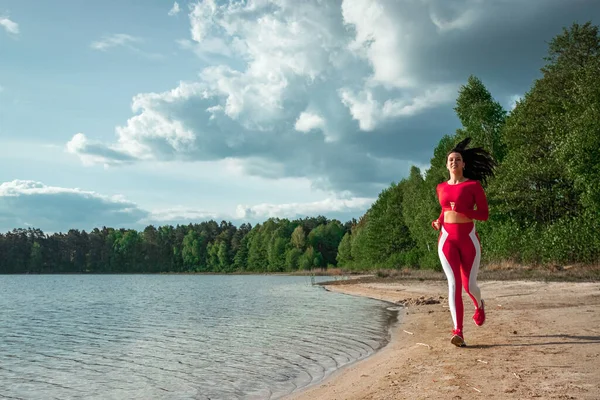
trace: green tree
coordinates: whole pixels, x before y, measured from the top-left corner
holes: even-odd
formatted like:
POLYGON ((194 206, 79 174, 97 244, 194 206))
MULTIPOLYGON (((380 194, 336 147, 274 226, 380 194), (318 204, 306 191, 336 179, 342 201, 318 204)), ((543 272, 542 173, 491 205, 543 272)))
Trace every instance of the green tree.
POLYGON ((393 263, 395 267, 401 266, 397 264, 401 259, 397 254, 409 251, 414 247, 414 241, 411 237, 405 222, 402 208, 404 181, 398 184, 394 183, 382 191, 358 224, 353 227, 350 247, 355 266, 362 268, 372 268, 393 263))
POLYGON ((189 270, 206 270, 206 265, 201 265, 201 261, 200 257, 201 253, 201 240, 200 235, 193 230, 190 230, 185 236, 183 240, 183 244, 181 254, 183 261, 183 265, 189 270))
POLYGON ((414 240, 417 260, 416 264, 423 267, 441 269, 437 252, 437 232, 431 228, 431 221, 437 218, 440 212, 440 207, 435 192, 435 187, 428 186, 419 169, 415 166, 413 166, 407 179, 404 183, 404 195, 402 203, 403 216, 411 238, 414 240))
POLYGON ((299 262, 301 257, 303 253, 301 250, 295 247, 291 247, 286 251, 285 256, 286 270, 290 271, 294 271, 299 269, 299 262))
POLYGON ((325 266, 324 261, 324 259, 321 253, 317 251, 314 253, 313 262, 313 267, 316 268, 321 268, 325 266))
POLYGON ((294 247, 301 250, 304 250, 306 245, 306 236, 303 227, 299 224, 294 230, 291 236, 291 242, 294 247))
POLYGON ((264 224, 256 224, 253 230, 256 230, 249 243, 248 253, 247 268, 248 271, 260 271, 265 269, 268 264, 267 245, 268 236, 270 236, 264 224))
POLYGON ((581 193, 581 204, 587 210, 600 212, 600 162, 600 127, 598 123, 600 115, 600 88, 598 84, 600 73, 600 44, 598 27, 587 23, 583 25, 574 24, 570 30, 565 30, 550 42, 550 53, 547 59, 551 62, 545 69, 549 75, 569 76, 569 89, 560 96, 564 110, 562 117, 565 135, 564 139, 557 143, 557 157, 563 165, 567 166, 569 176, 573 179, 575 188, 581 193))
POLYGON ((349 232, 346 232, 342 238, 339 245, 337 254, 336 259, 338 266, 348 266, 353 262, 351 251, 351 237, 349 232))
POLYGON ((219 250, 219 242, 215 242, 211 243, 208 243, 207 248, 206 271, 213 272, 218 272, 220 268, 219 267, 219 260, 218 256, 219 250))
POLYGON ((351 256, 353 260, 353 268, 360 269, 368 269, 372 267, 371 263, 368 259, 369 255, 369 251, 366 230, 367 232, 369 217, 369 209, 365 214, 359 218, 358 223, 352 227, 351 234, 351 256))
POLYGON ((303 270, 309 270, 314 267, 315 252, 313 248, 309 246, 302 255, 299 259, 299 268, 303 270))
POLYGON ((404 191, 404 182, 392 185, 380 193, 379 197, 371 207, 369 223, 367 230, 367 235, 370 252, 368 259, 375 263, 385 263, 393 254, 403 252, 415 246, 405 222, 402 207, 404 191))
MULTIPOLYGON (((584 85, 593 84, 594 78, 586 80, 586 76, 597 76, 598 43, 598 29, 588 24, 582 26, 575 24, 550 42, 548 64, 542 69, 544 76, 537 80, 530 91, 511 113, 504 132, 504 139, 509 149, 505 162, 500 166, 495 184, 491 186, 491 194, 501 200, 498 206, 500 211, 511 221, 518 222, 523 226, 540 225, 547 226, 566 216, 577 216, 581 211, 580 196, 588 186, 579 182, 586 181, 589 177, 579 178, 571 173, 579 170, 575 165, 583 158, 586 171, 595 164, 584 153, 594 149, 594 138, 587 142, 585 138, 593 138, 585 118, 577 118, 594 109, 594 105, 580 100, 586 97, 577 88, 577 78, 582 76, 584 85), (574 126, 581 122, 579 129, 574 126)), ((584 92, 592 94, 593 89, 583 88, 584 92)))
POLYGON ((337 264, 336 257, 339 244, 344 234, 344 229, 341 223, 335 219, 325 224, 315 227, 309 234, 307 240, 308 244, 321 254, 323 266, 332 265, 337 264))
POLYGON ((37 273, 41 272, 42 268, 43 260, 42 247, 38 242, 34 242, 31 247, 31 251, 29 265, 29 272, 37 273))
POLYGON ((248 263, 249 247, 253 237, 257 231, 256 229, 252 229, 241 239, 240 243, 239 248, 234 257, 234 266, 235 270, 240 271, 245 271, 248 267, 248 263))
POLYGON ((143 263, 147 272, 158 272, 161 264, 161 254, 158 239, 159 241, 159 235, 157 229, 152 225, 148 225, 142 233, 142 243, 143 263))
POLYGON ((288 219, 283 219, 278 221, 277 222, 277 228, 272 233, 267 247, 268 269, 271 272, 278 272, 286 270, 286 252, 287 246, 290 242, 290 238, 292 234, 292 226, 288 219))
POLYGON ((472 146, 481 146, 488 150, 497 161, 501 162, 505 153, 505 147, 502 140, 502 129, 504 125, 506 117, 506 112, 499 102, 495 101, 490 93, 479 78, 471 75, 468 80, 466 85, 461 86, 459 93, 455 110, 464 128, 457 130, 457 139, 461 140, 467 137, 472 137, 472 146))
POLYGON ((230 252, 228 248, 227 242, 221 241, 218 246, 217 256, 218 260, 218 270, 222 272, 230 272, 233 268, 230 258, 230 252))
POLYGON ((231 259, 233 260, 239 251, 242 247, 242 241, 248 234, 252 229, 252 225, 244 223, 236 230, 231 239, 230 254, 231 259))

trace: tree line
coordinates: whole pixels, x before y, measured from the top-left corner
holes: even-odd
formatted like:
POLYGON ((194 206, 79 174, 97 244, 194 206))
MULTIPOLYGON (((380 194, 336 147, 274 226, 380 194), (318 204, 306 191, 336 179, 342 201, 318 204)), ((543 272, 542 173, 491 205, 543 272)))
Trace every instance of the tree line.
POLYGON ((430 222, 439 215, 440 208, 435 193, 436 184, 448 179, 446 155, 460 139, 472 137, 471 146, 482 146, 491 152, 498 164, 495 177, 484 186, 490 207, 490 219, 485 222, 476 222, 482 245, 482 263, 509 262, 519 264, 578 263, 600 263, 600 139, 600 40, 597 27, 588 22, 582 25, 574 24, 550 41, 541 76, 510 112, 505 111, 478 78, 472 75, 461 88, 454 109, 462 125, 454 134, 444 135, 434 150, 429 169, 422 171, 413 166, 408 177, 382 191, 372 206, 342 239, 337 257, 341 265, 361 269, 367 266, 392 267, 407 266, 440 269, 437 251, 437 232, 430 228, 430 222))
POLYGON ((600 82, 600 39, 597 25, 574 24, 550 41, 541 76, 509 113, 496 101, 479 78, 471 75, 461 88, 454 109, 462 125, 455 133, 444 135, 434 149, 429 169, 422 171, 414 165, 407 177, 383 190, 362 218, 344 223, 321 216, 294 220, 273 218, 254 226, 243 224, 237 227, 226 221, 173 226, 147 227, 141 232, 129 229, 97 228, 90 232, 75 230, 47 235, 38 229, 16 229, 0 236, 0 273, 51 273, 282 272, 335 266, 357 270, 406 267, 441 269, 437 253, 437 233, 429 226, 440 210, 435 193, 435 185, 447 179, 446 154, 460 139, 472 137, 472 146, 482 146, 492 153, 498 164, 496 175, 484 186, 490 207, 490 220, 476 223, 483 247, 482 262, 510 262, 519 264, 570 263, 598 263, 600 259, 600 82))
POLYGON ((350 228, 350 222, 343 226, 340 221, 319 217, 293 220, 272 218, 253 227, 249 224, 242 224, 239 228, 228 222, 209 221, 196 224, 156 227, 149 225, 141 232, 130 229, 96 228, 89 232, 72 229, 65 233, 45 234, 39 229, 17 229, 0 236, 0 273, 162 273, 205 272, 220 273, 243 272, 281 272, 322 268, 336 264, 337 247, 342 237, 350 228))

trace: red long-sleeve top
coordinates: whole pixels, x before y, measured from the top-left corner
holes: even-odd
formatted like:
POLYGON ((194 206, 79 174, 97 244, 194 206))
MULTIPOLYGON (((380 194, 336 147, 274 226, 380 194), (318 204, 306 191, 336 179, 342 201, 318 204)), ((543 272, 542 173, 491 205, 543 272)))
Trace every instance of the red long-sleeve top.
POLYGON ((439 201, 442 209, 439 220, 443 225, 444 219, 444 212, 452 210, 462 214, 469 218, 484 221, 488 219, 489 215, 489 210, 486 196, 480 182, 476 180, 468 180, 463 182, 451 185, 446 182, 438 184, 436 190, 439 201))

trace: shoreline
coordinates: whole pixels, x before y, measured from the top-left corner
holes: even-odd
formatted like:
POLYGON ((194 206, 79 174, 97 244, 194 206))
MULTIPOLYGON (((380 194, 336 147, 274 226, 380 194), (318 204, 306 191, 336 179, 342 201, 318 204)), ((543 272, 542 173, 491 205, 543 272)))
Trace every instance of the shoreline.
POLYGON ((326 399, 454 399, 481 396, 502 399, 543 398, 554 399, 596 399, 600 393, 600 375, 596 372, 600 361, 600 283, 594 282, 479 281, 486 304, 487 321, 481 328, 472 324, 470 299, 464 294, 465 314, 465 337, 468 347, 459 349, 450 344, 451 319, 447 303, 447 283, 431 281, 414 281, 383 283, 348 283, 342 284, 323 284, 326 290, 367 297, 405 306, 404 311, 398 311, 398 318, 390 327, 390 342, 365 359, 358 360, 335 371, 321 382, 284 397, 291 400, 326 399))
POLYGON ((396 331, 393 327, 400 325, 400 321, 397 320, 389 325, 388 340, 384 345, 370 354, 362 358, 354 360, 333 371, 323 379, 319 381, 300 388, 300 389, 284 396, 279 399, 283 400, 298 399, 303 398, 308 395, 307 399, 312 399, 316 398, 308 394, 322 385, 328 384, 329 381, 339 379, 346 370, 369 360, 385 350, 395 339, 396 331))
POLYGON ((325 291, 338 293, 358 297, 365 297, 381 301, 387 304, 386 308, 394 307, 398 307, 398 310, 394 310, 395 320, 389 321, 388 325, 387 340, 382 346, 375 350, 370 354, 362 358, 357 359, 350 362, 333 371, 323 379, 319 381, 300 388, 300 389, 284 396, 280 399, 285 400, 300 398, 298 396, 303 396, 308 392, 326 383, 330 380, 334 380, 345 371, 345 370, 370 359, 380 353, 383 352, 396 340, 397 328, 401 325, 400 316, 402 312, 402 306, 391 301, 380 299, 358 294, 350 293, 346 293, 340 290, 330 290, 329 285, 324 283, 321 285, 325 291))

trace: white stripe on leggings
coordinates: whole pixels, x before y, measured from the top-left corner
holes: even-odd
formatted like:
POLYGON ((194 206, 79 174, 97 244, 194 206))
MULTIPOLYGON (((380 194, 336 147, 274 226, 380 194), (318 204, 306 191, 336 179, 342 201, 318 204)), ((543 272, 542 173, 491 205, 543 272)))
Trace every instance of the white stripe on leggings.
POLYGON ((475 227, 474 226, 469 235, 475 248, 476 253, 470 273, 469 280, 469 291, 474 298, 476 299, 478 308, 481 306, 481 294, 480 289, 477 284, 477 277, 480 266, 481 253, 481 249, 479 241, 476 235, 475 227))

